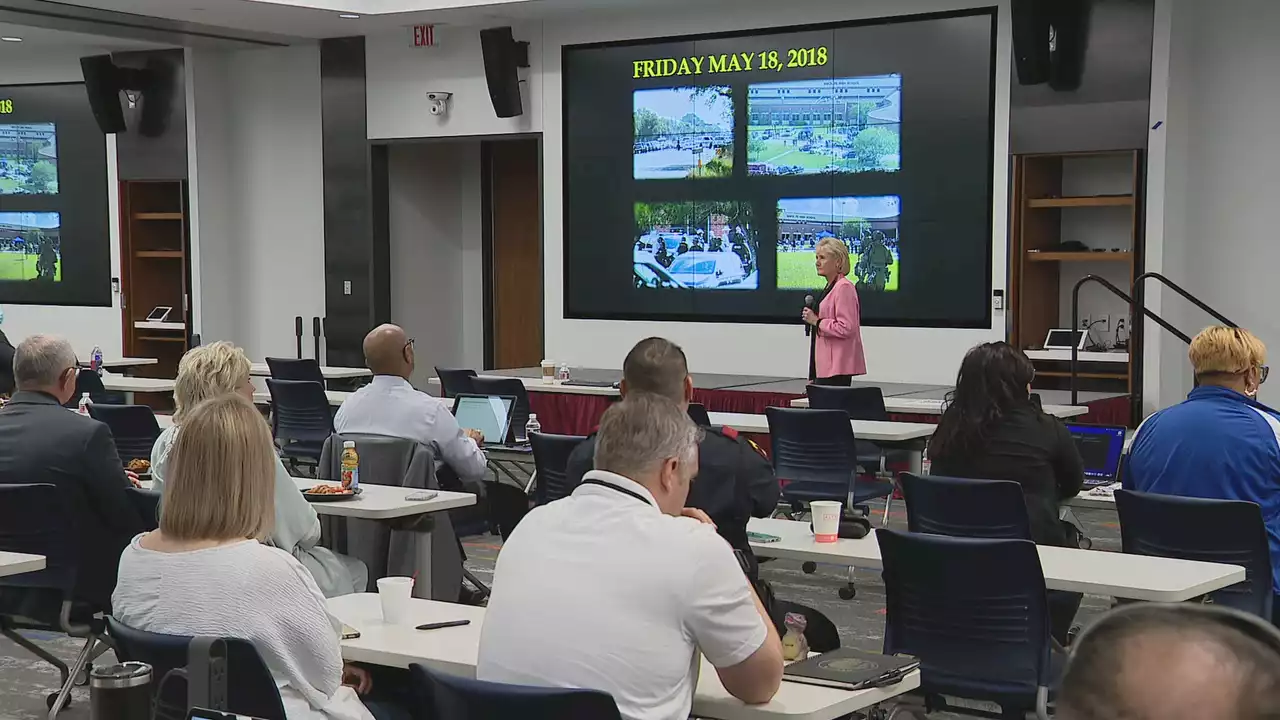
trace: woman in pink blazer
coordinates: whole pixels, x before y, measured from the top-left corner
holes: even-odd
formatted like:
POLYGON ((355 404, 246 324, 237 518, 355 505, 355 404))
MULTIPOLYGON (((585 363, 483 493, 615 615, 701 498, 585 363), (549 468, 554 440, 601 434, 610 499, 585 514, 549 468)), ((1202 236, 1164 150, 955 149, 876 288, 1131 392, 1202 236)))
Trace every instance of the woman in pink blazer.
POLYGON ((816 313, 809 306, 803 310, 802 319, 814 328, 811 341, 809 379, 821 385, 849 386, 853 376, 867 374, 860 325, 860 305, 855 285, 846 277, 850 271, 850 260, 847 246, 837 238, 827 237, 818 243, 816 249, 816 271, 828 281, 816 313))

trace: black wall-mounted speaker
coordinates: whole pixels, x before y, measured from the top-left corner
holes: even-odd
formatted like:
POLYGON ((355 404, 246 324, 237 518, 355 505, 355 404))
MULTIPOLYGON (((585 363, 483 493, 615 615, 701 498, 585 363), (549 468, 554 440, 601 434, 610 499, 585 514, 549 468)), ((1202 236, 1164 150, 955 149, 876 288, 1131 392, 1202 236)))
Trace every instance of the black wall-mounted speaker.
POLYGON ((496 115, 501 118, 516 117, 523 113, 518 68, 528 67, 528 43, 515 41, 511 27, 481 29, 480 37, 487 83, 491 99, 496 115))
POLYGON ((1074 90, 1079 87, 1083 71, 1088 32, 1089 0, 1012 0, 1011 11, 1014 59, 1019 84, 1032 85, 1048 82, 1054 90, 1074 90))
POLYGON ((103 134, 125 133, 126 125, 119 96, 120 86, 118 69, 109 55, 88 56, 80 59, 85 85, 92 112, 103 134))

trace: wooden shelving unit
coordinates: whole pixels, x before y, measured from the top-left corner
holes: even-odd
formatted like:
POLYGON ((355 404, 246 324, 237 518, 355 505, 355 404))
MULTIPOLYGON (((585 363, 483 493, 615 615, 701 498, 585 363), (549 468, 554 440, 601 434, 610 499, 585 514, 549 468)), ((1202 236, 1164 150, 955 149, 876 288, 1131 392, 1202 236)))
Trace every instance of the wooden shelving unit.
MULTIPOLYGON (((125 356, 154 357, 159 361, 156 365, 140 367, 137 374, 152 377, 175 378, 179 359, 189 346, 189 289, 190 285, 188 199, 186 182, 181 181, 123 181, 120 186, 122 252, 124 256, 122 276, 122 318, 125 356), (173 307, 166 323, 148 322, 147 317, 156 306, 173 307)), ((137 401, 161 409, 172 408, 172 398, 165 395, 137 393, 137 401)))
MULTIPOLYGON (((1039 350, 1049 330, 1070 327, 1070 288, 1085 275, 1102 275, 1129 294, 1134 277, 1142 272, 1142 202, 1143 152, 1137 149, 1106 152, 1014 155, 1013 160, 1009 261, 1010 342, 1024 350, 1039 350), (1076 242, 1087 247, 1083 251, 1062 244, 1076 242)), ((1141 336, 1128 317, 1128 307, 1102 287, 1091 284, 1081 288, 1082 315, 1087 313, 1086 302, 1124 308, 1119 318, 1112 310, 1111 330, 1092 337, 1111 342, 1116 321, 1123 318, 1129 331, 1128 353, 1088 353, 1090 361, 1082 361, 1077 375, 1080 389, 1131 394, 1140 391, 1136 365, 1141 356, 1141 336)), ((1035 388, 1064 389, 1069 385, 1070 361, 1043 358, 1033 360, 1037 370, 1035 388)))

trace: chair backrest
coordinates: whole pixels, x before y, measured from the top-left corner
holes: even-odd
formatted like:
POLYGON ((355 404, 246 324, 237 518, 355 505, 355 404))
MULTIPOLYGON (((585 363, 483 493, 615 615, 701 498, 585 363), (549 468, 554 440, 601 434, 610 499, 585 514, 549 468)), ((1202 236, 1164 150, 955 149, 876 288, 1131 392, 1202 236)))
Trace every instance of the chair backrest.
POLYGON ((496 525, 499 533, 504 541, 508 540, 519 523, 530 510, 530 499, 522 487, 497 481, 485 482, 485 499, 489 507, 491 522, 496 525))
POLYGON ((709 427, 711 423, 707 409, 704 405, 697 403, 690 403, 688 407, 688 415, 695 423, 701 427, 709 427))
POLYGON ((1021 488, 1015 482, 935 476, 919 476, 905 472, 900 479, 908 516, 908 529, 912 532, 961 537, 1000 539, 1031 539, 1029 518, 1021 488))
POLYGON ((351 433, 345 434, 334 433, 325 441, 317 474, 321 479, 338 480, 341 476, 341 457, 344 440, 355 441, 360 467, 360 478, 362 483, 393 486, 419 487, 436 487, 435 464, 436 450, 410 439, 390 436, 351 433), (424 452, 427 457, 419 462, 418 471, 425 473, 425 477, 417 478, 408 477, 415 455, 424 452))
POLYGON ((317 360, 309 358, 277 358, 267 357, 266 361, 272 378, 279 380, 308 381, 324 383, 324 378, 317 360))
POLYGON ((921 659, 922 691, 1000 703, 1007 712, 1011 706, 1033 707, 1036 688, 1049 686, 1051 679, 1051 637, 1045 584, 1035 544, 1028 540, 957 538, 878 529, 875 533, 881 551, 886 598, 885 654, 911 654, 921 659))
POLYGON ((154 444, 161 432, 152 409, 143 405, 118 405, 95 403, 90 406, 90 416, 104 423, 109 427, 121 462, 126 463, 133 459, 149 459, 154 444))
POLYGON ((848 387, 808 385, 805 390, 810 403, 809 407, 815 409, 838 409, 846 411, 852 420, 889 421, 881 388, 876 386, 848 387))
POLYGON ((271 378, 266 381, 272 400, 273 436, 280 440, 324 441, 334 432, 333 415, 322 383, 313 381, 278 380, 271 378))
POLYGON ((520 378, 494 377, 478 377, 471 378, 472 389, 475 394, 484 395, 510 396, 516 398, 510 429, 508 436, 508 442, 514 442, 517 437, 522 437, 531 412, 529 397, 523 382, 520 378))
POLYGON ((1211 594, 1214 601, 1271 620, 1273 598, 1273 579, 1267 532, 1260 507, 1253 502, 1171 496, 1120 489, 1115 495, 1121 530, 1123 552, 1128 553, 1237 565, 1246 568, 1246 581, 1211 594))
MULTIPOLYGON (((224 638, 227 645, 227 711, 265 720, 285 720, 285 713, 275 680, 252 643, 242 639, 224 638)), ((152 666, 152 691, 157 692, 161 680, 168 671, 188 666, 188 648, 192 638, 188 636, 159 634, 131 628, 108 616, 108 632, 114 643, 117 658, 121 661, 145 662, 152 666)), ((179 717, 184 717, 187 706, 186 684, 179 681, 170 680, 160 701, 162 707, 179 717)))
POLYGON ((95 403, 105 403, 124 404, 125 400, 123 393, 107 391, 99 374, 87 368, 83 368, 77 373, 76 384, 76 389, 73 395, 64 406, 71 408, 76 408, 83 394, 89 392, 91 401, 95 403))
POLYGON ((0 578, 0 586, 59 589, 68 595, 75 589, 78 559, 78 534, 64 499, 56 486, 49 484, 0 484, 0 551, 44 555, 45 559, 45 570, 0 578))
POLYGON ((452 398, 459 394, 466 394, 473 393, 472 379, 477 376, 476 371, 471 369, 456 369, 435 367, 436 375, 441 384, 441 394, 443 398, 452 398))
POLYGON ((433 671, 420 664, 410 664, 410 681, 413 693, 419 707, 432 709, 437 720, 489 720, 493 718, 519 718, 523 720, 616 720, 621 717, 614 700, 608 693, 592 690, 534 687, 488 682, 433 671))
POLYGON ((534 497, 537 504, 542 505, 569 495, 576 488, 569 483, 566 473, 569 457, 576 447, 587 438, 580 436, 535 433, 529 438, 533 452, 537 476, 534 492, 534 497))
MULTIPOLYGON (((768 407, 766 413, 772 444, 771 458, 775 475, 779 480, 819 482, 847 488, 857 470, 857 457, 856 444, 849 417, 843 410, 782 408, 768 407)), ((843 495, 845 490, 841 488, 837 494, 843 495)))
POLYGON ((146 530, 156 530, 158 526, 162 493, 158 491, 132 487, 128 487, 125 492, 130 498, 143 522, 146 530))

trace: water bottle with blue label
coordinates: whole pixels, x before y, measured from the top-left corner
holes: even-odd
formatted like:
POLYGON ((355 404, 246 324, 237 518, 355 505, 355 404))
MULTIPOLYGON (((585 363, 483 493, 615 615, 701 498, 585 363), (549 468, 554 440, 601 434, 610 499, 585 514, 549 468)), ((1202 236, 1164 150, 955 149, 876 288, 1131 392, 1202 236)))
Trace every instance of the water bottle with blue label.
POLYGON ((103 358, 103 353, 100 346, 95 345, 92 350, 91 355, 91 361, 90 368, 96 373, 100 372, 102 368, 103 358))

